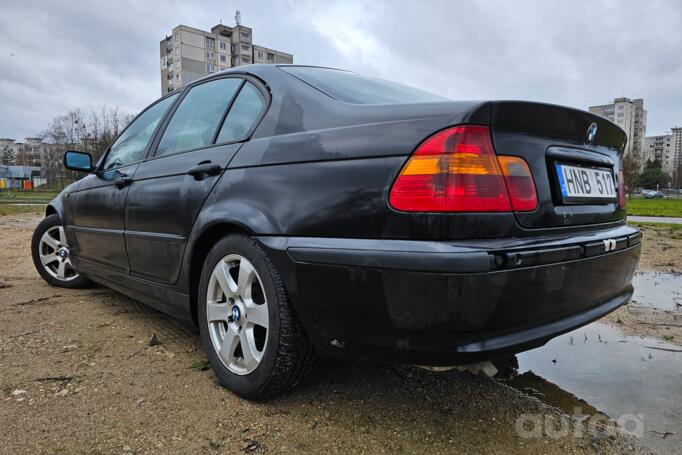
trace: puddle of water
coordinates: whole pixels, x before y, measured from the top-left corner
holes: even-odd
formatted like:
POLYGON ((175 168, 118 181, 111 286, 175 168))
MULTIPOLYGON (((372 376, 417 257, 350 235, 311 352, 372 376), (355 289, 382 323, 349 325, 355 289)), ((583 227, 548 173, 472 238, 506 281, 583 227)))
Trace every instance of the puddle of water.
POLYGON ((542 400, 559 407, 572 414, 577 406, 584 415, 607 414, 614 422, 626 414, 642 415, 644 433, 640 441, 646 446, 665 453, 678 452, 682 443, 682 352, 682 348, 650 338, 627 336, 614 327, 600 323, 594 323, 551 340, 547 345, 518 355, 520 377, 513 386, 536 395, 542 400))
POLYGON ((634 293, 632 302, 640 305, 652 307, 663 310, 677 310, 682 309, 682 273, 677 273, 646 271, 637 271, 633 279, 634 293))

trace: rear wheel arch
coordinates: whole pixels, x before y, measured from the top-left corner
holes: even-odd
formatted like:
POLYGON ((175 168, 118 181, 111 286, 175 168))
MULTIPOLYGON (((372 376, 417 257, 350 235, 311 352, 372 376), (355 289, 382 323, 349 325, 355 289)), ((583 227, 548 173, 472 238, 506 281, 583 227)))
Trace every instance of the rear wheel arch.
POLYGON ((249 229, 236 223, 228 222, 221 222, 212 225, 204 230, 195 241, 192 247, 190 259, 189 281, 190 299, 190 310, 193 322, 198 325, 198 295, 199 283, 201 278, 202 268, 205 260, 213 246, 224 237, 231 234, 243 234, 249 236, 254 235, 249 229))

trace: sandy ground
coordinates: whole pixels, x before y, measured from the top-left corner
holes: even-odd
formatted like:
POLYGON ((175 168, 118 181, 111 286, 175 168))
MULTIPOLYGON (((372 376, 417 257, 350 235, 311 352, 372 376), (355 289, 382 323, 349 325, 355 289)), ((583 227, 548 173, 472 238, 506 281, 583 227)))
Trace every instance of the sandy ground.
MULTIPOLYGON (((656 337, 682 346, 682 311, 662 311, 638 305, 633 301, 630 305, 621 308, 607 316, 604 321, 615 325, 629 335, 642 335, 656 337)), ((682 230, 673 230, 663 227, 647 227, 641 227, 643 234, 642 254, 640 260, 640 270, 652 270, 664 272, 682 273, 682 230)))
POLYGON ((522 438, 515 427, 519 417, 531 415, 556 423, 569 419, 564 413, 499 382, 460 372, 434 373, 411 367, 332 363, 316 378, 284 398, 264 403, 248 402, 219 387, 205 360, 196 330, 102 287, 75 291, 53 288, 43 282, 33 268, 29 254, 30 235, 39 218, 35 215, 0 216, 0 441, 0 453, 406 453, 646 453, 629 436, 598 428, 584 428, 576 437, 575 422, 570 421, 571 431, 555 436, 550 430, 534 437, 522 438), (148 340, 155 333, 161 344, 149 347, 148 340))

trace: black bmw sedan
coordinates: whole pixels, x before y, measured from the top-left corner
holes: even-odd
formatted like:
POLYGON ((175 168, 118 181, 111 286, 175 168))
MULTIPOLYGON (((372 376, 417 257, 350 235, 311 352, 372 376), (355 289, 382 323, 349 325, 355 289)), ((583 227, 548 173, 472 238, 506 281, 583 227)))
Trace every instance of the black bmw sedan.
POLYGON ((208 359, 222 384, 241 396, 255 398, 282 393, 303 378, 320 355, 430 365, 461 365, 504 357, 544 344, 553 337, 593 321, 627 303, 632 295, 631 281, 640 253, 640 232, 625 224, 625 196, 621 163, 627 135, 613 123, 590 113, 556 105, 510 101, 451 101, 409 87, 340 70, 301 66, 253 65, 212 74, 158 100, 137 116, 95 164, 88 154, 69 150, 63 160, 67 168, 88 173, 52 201, 32 240, 32 256, 38 272, 51 285, 74 288, 101 283, 170 314, 197 323, 208 359))

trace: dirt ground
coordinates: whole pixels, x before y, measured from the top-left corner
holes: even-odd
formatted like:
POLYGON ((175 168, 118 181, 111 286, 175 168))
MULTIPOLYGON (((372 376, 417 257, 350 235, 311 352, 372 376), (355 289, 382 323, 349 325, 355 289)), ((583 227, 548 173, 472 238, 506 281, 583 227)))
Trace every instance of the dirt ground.
MULTIPOLYGON (((622 307, 604 318, 604 322, 612 323, 628 335, 642 335, 655 337, 682 346, 682 311, 662 311, 639 305, 635 302, 631 302, 628 306, 622 307)), ((640 270, 650 270, 682 274, 682 230, 671 230, 667 228, 646 226, 640 228, 643 233, 642 253, 640 260, 640 270)))
POLYGON ((48 287, 34 270, 29 253, 30 236, 40 217, 33 215, 0 216, 0 413, 0 453, 392 453, 647 453, 629 436, 596 428, 585 428, 576 436, 574 421, 570 421, 571 431, 557 436, 549 430, 532 437, 521 437, 516 427, 519 417, 534 415, 554 423, 568 420, 564 413, 497 381, 460 372, 434 373, 415 368, 363 364, 331 364, 328 371, 282 399, 261 403, 242 400, 219 386, 208 368, 195 329, 149 309, 117 293, 100 287, 76 291, 48 287), (148 341, 154 333, 161 344, 150 347, 148 341))

